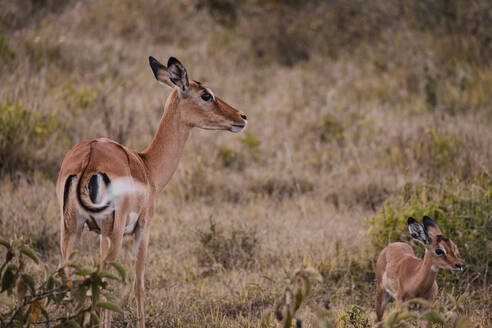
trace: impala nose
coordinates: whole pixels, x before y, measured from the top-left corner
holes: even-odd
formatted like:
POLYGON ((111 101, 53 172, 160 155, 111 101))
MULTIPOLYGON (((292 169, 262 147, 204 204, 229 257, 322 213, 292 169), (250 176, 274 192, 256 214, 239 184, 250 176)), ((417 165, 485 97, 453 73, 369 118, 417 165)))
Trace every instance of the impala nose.
POLYGON ((240 114, 240 117, 245 120, 247 120, 247 116, 244 114, 240 114))
POLYGON ((455 264, 455 267, 459 270, 463 270, 463 266, 460 264, 455 264))

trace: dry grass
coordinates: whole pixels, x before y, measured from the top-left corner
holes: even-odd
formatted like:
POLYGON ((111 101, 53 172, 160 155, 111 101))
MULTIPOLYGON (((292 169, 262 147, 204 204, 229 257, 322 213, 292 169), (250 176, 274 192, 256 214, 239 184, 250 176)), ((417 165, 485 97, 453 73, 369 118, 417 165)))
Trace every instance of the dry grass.
MULTIPOLYGON (((63 154, 78 140, 106 135, 141 151, 152 138, 169 90, 156 83, 146 61, 149 54, 164 60, 173 54, 187 66, 191 78, 207 82, 219 96, 248 114, 249 124, 246 133, 238 134, 194 130, 176 174, 158 200, 154 219, 146 275, 148 325, 166 327, 258 327, 263 311, 270 308, 283 289, 285 278, 302 265, 313 265, 325 276, 308 305, 300 314, 306 327, 317 327, 317 313, 328 304, 336 318, 356 304, 367 310, 367 317, 374 320, 372 273, 375 255, 365 221, 372 216, 407 183, 441 184, 452 179, 454 184, 471 185, 476 176, 492 169, 492 93, 492 67, 490 63, 490 43, 480 43, 484 27, 477 28, 476 39, 469 39, 466 31, 451 29, 446 37, 440 29, 429 30, 431 16, 414 17, 422 8, 406 8, 407 19, 396 19, 399 5, 385 7, 382 1, 374 8, 336 2, 338 6, 323 5, 310 16, 310 5, 302 10, 279 1, 266 1, 263 8, 247 1, 231 17, 217 23, 218 12, 210 12, 209 1, 106 1, 68 2, 23 0, 16 4, 1 4, 0 55, 0 102, 18 102, 41 118, 57 118, 39 151, 31 153, 21 171, 0 165, 3 174, 0 190, 0 236, 25 236, 48 264, 58 264, 58 214, 53 185, 63 154), (218 232, 210 237, 210 217, 218 232), (303 22, 311 18, 312 26, 303 30, 303 22), (377 20, 389 12, 394 19, 377 20), (265 14, 275 15, 266 24, 265 14)), ((126 315, 115 319, 119 327, 135 321, 136 309, 129 284, 120 291, 126 315)), ((89 262, 98 252, 98 236, 86 232, 81 243, 79 258, 89 262)), ((491 299, 481 294, 469 306, 470 310, 484 299, 488 306, 469 312, 474 322, 487 326, 491 299)), ((130 272, 133 268, 132 243, 128 240, 119 259, 130 272)), ((27 139, 18 143, 29 148, 27 139)))

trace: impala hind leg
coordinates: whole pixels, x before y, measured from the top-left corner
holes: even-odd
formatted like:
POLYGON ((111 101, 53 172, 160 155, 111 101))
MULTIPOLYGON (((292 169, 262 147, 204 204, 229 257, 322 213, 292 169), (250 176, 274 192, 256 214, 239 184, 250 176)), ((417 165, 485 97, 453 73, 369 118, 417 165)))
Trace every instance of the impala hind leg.
POLYGON ((384 311, 389 300, 390 300, 390 296, 388 294, 384 289, 381 284, 378 283, 376 290, 376 306, 377 322, 381 322, 383 318, 384 311))
MULTIPOLYGON (((77 244, 80 237, 82 231, 83 225, 78 224, 76 215, 75 210, 69 209, 63 210, 62 208, 61 212, 60 229, 60 248, 62 260, 62 265, 67 265, 68 261, 73 249, 77 244)), ((69 282, 71 281, 70 278, 71 268, 65 266, 65 273, 69 282)))
POLYGON ((139 226, 136 232, 135 237, 136 258, 135 271, 135 281, 134 285, 135 295, 137 305, 138 323, 138 328, 145 328, 144 300, 144 275, 146 256, 149 239, 150 229, 150 222, 147 222, 146 226, 142 227, 139 226))
MULTIPOLYGON (((100 242, 101 270, 105 271, 109 271, 111 266, 110 262, 115 261, 121 249, 122 245, 124 229, 124 223, 126 218, 125 214, 128 211, 119 211, 117 210, 107 218, 103 222, 101 231, 100 242)), ((104 308, 102 315, 102 319, 100 323, 100 327, 111 328, 112 312, 104 308)))

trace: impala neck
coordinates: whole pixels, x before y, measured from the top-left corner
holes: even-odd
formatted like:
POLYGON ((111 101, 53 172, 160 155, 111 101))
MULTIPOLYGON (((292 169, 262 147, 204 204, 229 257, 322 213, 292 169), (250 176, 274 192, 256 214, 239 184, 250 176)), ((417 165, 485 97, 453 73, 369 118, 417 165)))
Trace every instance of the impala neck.
POLYGON ((183 153, 185 143, 190 133, 190 126, 181 121, 180 98, 176 88, 168 98, 165 105, 164 113, 162 117, 158 128, 152 141, 145 151, 142 153, 142 157, 150 172, 151 179, 154 183, 156 190, 161 190, 169 181, 176 170, 183 153))
POLYGON ((432 261, 432 256, 431 251, 426 249, 424 257, 420 264, 418 265, 416 270, 417 272, 415 276, 415 288, 418 290, 429 290, 433 285, 436 278, 437 272, 432 269, 433 264, 432 261))

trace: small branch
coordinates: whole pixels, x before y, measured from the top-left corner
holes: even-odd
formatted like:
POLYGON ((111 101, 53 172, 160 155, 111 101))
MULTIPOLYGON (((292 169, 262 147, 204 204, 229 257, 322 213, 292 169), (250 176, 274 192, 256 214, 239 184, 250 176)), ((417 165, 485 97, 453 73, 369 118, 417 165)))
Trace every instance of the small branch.
POLYGON ((24 298, 24 302, 18 307, 16 309, 6 313, 6 316, 9 316, 13 311, 13 314, 10 319, 7 325, 9 327, 12 323, 17 314, 25 307, 39 300, 41 300, 45 298, 50 296, 59 295, 65 293, 66 291, 64 286, 61 286, 56 289, 51 290, 37 295, 26 297, 24 298))
POLYGON ((77 313, 67 317, 61 317, 53 319, 46 321, 40 321, 32 323, 34 325, 43 325, 47 324, 61 321, 66 320, 70 320, 75 318, 83 314, 84 313, 89 312, 91 309, 90 305, 88 308, 82 309, 78 312, 77 313))

